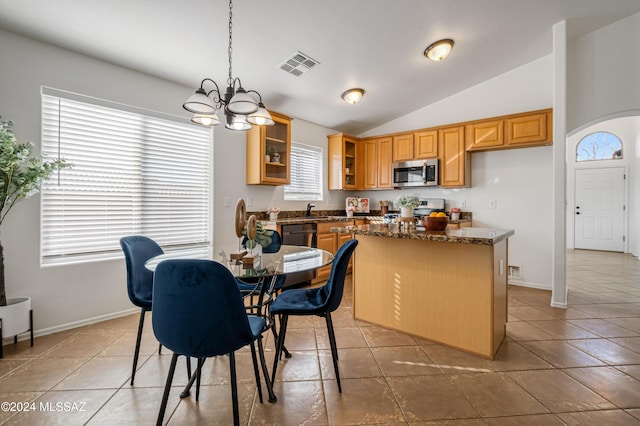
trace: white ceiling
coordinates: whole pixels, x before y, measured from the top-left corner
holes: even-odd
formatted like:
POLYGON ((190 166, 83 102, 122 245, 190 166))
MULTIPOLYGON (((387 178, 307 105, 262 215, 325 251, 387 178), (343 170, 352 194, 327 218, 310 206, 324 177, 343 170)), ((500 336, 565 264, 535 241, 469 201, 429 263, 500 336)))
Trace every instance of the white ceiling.
MULTIPOLYGON (((355 135, 551 53, 552 49, 552 25, 567 18, 571 36, 583 34, 640 11, 640 0, 280 0, 236 0, 233 9, 233 75, 240 78, 245 88, 260 91, 267 108, 355 135), (278 66, 296 51, 301 51, 321 63, 299 78, 286 73, 278 66), (441 38, 455 39, 454 51, 443 63, 432 62, 423 57, 424 47, 441 38), (367 91, 361 102, 355 106, 344 103, 340 97, 343 90, 360 86, 367 91)), ((228 2, 220 0, 0 0, 0 27, 194 88, 206 77, 211 78, 224 87, 228 73, 228 2)), ((175 99, 180 105, 192 92, 186 90, 184 99, 175 99)))

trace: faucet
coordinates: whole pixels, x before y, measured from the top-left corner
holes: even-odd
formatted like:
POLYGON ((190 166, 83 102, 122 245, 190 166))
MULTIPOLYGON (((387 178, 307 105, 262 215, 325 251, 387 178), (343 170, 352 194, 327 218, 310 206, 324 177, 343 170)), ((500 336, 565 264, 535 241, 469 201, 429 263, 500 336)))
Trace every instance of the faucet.
POLYGON ((311 203, 308 203, 307 205, 306 212, 306 216, 311 216, 311 208, 315 207, 315 204, 311 203))

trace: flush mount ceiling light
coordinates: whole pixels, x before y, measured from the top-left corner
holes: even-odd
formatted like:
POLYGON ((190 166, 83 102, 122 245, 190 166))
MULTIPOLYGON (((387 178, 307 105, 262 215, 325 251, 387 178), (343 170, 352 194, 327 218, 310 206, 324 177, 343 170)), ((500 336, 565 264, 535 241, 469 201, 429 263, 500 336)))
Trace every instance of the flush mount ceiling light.
POLYGON ((358 103, 364 94, 364 90, 360 88, 353 88, 355 89, 350 89, 344 92, 341 96, 344 101, 351 104, 355 104, 358 103))
POLYGON ((215 81, 209 78, 203 79, 200 86, 192 96, 183 104, 183 108, 195 114, 190 121, 205 126, 215 126, 221 122, 216 112, 222 108, 225 116, 225 127, 234 130, 240 130, 245 131, 251 129, 251 124, 262 125, 273 125, 274 121, 262 102, 261 96, 257 91, 244 89, 239 78, 233 78, 232 73, 232 0, 229 0, 229 38, 228 49, 229 71, 226 92, 222 94, 218 85, 215 81), (207 92, 204 87, 205 83, 210 83, 216 87, 207 92), (258 102, 249 93, 257 94, 258 102))
POLYGON ((424 54, 426 57, 434 61, 441 61, 447 57, 451 51, 454 44, 454 41, 451 39, 443 39, 433 43, 425 49, 424 54))

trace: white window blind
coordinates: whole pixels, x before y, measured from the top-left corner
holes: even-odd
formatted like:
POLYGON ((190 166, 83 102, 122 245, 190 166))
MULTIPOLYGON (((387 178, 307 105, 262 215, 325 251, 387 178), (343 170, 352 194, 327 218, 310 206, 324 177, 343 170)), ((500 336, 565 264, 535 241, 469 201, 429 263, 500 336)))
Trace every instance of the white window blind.
POLYGON ((176 249, 207 254, 210 244, 211 130, 161 117, 159 113, 149 112, 149 116, 133 108, 75 95, 65 98, 53 89, 42 88, 42 150, 45 157, 62 157, 73 166, 53 175, 42 187, 41 206, 41 264, 46 265, 108 259, 122 256, 119 240, 122 236, 138 234, 153 237, 167 252, 176 249))
POLYGON ((290 178, 290 185, 285 186, 284 191, 284 200, 323 200, 323 194, 322 184, 323 180, 323 153, 322 148, 304 144, 293 142, 291 143, 290 178))

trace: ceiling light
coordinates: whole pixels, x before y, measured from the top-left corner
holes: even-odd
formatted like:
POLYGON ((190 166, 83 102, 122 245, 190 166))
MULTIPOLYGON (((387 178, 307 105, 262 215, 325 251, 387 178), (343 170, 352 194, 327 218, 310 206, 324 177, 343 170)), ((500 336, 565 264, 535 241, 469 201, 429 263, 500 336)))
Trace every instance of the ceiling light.
POLYGON ((346 91, 341 95, 343 100, 348 103, 353 104, 354 104, 358 103, 364 94, 364 90, 360 88, 353 88, 355 89, 350 89, 346 91))
POLYGON ((425 49, 424 54, 426 57, 434 61, 441 61, 447 57, 451 51, 454 44, 454 41, 451 39, 443 39, 433 43, 425 49))
POLYGON ((239 78, 232 77, 232 0, 229 0, 229 41, 228 45, 229 73, 226 92, 222 94, 218 85, 215 81, 209 78, 203 79, 200 86, 192 96, 183 104, 183 108, 195 114, 190 121, 205 126, 215 126, 221 122, 216 114, 217 110, 223 109, 225 117, 225 127, 234 130, 240 130, 245 131, 251 128, 251 124, 262 125, 273 125, 274 123, 269 113, 263 105, 261 96, 257 91, 244 89, 239 78), (215 87, 207 92, 204 88, 205 83, 210 83, 215 87), (250 93, 257 95, 257 102, 250 93))

